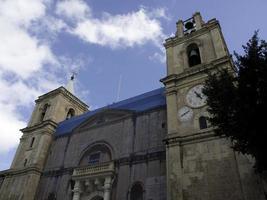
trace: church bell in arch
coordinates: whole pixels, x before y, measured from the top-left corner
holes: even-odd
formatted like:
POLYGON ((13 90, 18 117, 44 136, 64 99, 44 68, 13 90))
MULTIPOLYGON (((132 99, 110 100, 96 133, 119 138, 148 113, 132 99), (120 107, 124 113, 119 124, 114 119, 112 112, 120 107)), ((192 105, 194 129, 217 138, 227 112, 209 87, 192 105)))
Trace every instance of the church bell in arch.
POLYGON ((199 51, 198 49, 192 49, 189 53, 189 63, 190 67, 200 64, 201 62, 199 51))

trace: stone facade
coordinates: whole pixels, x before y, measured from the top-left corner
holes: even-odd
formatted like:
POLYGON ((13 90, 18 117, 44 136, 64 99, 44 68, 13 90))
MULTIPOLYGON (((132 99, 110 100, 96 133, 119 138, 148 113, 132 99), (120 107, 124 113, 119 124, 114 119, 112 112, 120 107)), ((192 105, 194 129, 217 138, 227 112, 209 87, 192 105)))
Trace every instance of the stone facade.
POLYGON ((244 156, 238 155, 230 148, 231 143, 224 138, 217 137, 205 119, 210 114, 206 112, 207 107, 203 101, 204 97, 200 90, 205 79, 209 73, 216 73, 216 70, 223 68, 233 72, 233 64, 222 34, 220 26, 217 20, 213 19, 205 23, 202 19, 200 13, 195 13, 192 18, 185 21, 178 21, 176 36, 171 38, 167 39, 164 45, 167 53, 167 76, 161 80, 165 85, 166 91, 168 131, 166 139, 167 181, 167 199, 195 200, 205 199, 216 200, 226 199, 230 200, 245 199, 265 199, 262 185, 259 179, 252 169, 253 161, 244 156))
POLYGON ((216 136, 206 120, 208 114, 206 110, 205 98, 201 92, 202 85, 208 73, 215 73, 217 69, 225 68, 231 71, 233 67, 232 61, 223 37, 219 23, 215 18, 205 23, 198 12, 191 18, 185 21, 178 20, 176 36, 167 39, 164 45, 166 49, 167 59, 167 76, 161 80, 165 86, 164 90, 160 89, 138 96, 95 111, 87 111, 87 106, 63 87, 57 89, 39 97, 36 101, 36 106, 27 127, 22 129, 23 135, 15 157, 10 169, 0 173, 0 200, 124 200, 240 200, 265 200, 264 189, 261 179, 253 172, 253 160, 247 156, 237 154, 231 148, 231 143, 224 138, 216 136))
MULTIPOLYGON (((147 199, 165 199, 165 191, 166 185, 165 176, 166 172, 165 153, 165 148, 162 141, 166 135, 166 128, 162 127, 162 123, 166 123, 166 110, 162 108, 150 111, 137 116, 128 113, 121 118, 114 121, 111 118, 109 122, 98 125, 91 126, 92 121, 87 122, 76 130, 70 135, 57 138, 54 142, 50 151, 51 153, 47 161, 43 176, 40 182, 38 192, 37 199, 45 200, 50 193, 56 193, 58 199, 72 199, 73 195, 71 185, 71 180, 75 181, 79 180, 83 188, 80 192, 81 199, 88 198, 90 194, 85 191, 86 181, 90 182, 94 182, 98 179, 104 179, 109 176, 112 180, 112 196, 116 199, 125 199, 129 196, 130 186, 137 182, 141 182, 145 185, 146 191, 144 194, 147 199), (106 151, 110 154, 108 159, 103 162, 104 166, 96 166, 96 169, 87 168, 88 162, 82 162, 89 159, 85 153, 95 146, 99 146, 99 150, 106 151)), ((106 111, 105 115, 109 114, 106 111)))

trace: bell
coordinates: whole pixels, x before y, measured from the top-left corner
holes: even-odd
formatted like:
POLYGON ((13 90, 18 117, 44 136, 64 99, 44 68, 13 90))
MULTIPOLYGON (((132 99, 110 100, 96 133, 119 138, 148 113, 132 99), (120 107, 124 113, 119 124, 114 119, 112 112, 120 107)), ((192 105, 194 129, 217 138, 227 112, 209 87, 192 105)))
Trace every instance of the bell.
POLYGON ((185 28, 188 30, 192 29, 194 25, 190 20, 189 23, 188 21, 185 25, 185 28))
POLYGON ((192 57, 194 56, 198 56, 198 52, 194 49, 192 51, 191 49, 189 56, 192 57))

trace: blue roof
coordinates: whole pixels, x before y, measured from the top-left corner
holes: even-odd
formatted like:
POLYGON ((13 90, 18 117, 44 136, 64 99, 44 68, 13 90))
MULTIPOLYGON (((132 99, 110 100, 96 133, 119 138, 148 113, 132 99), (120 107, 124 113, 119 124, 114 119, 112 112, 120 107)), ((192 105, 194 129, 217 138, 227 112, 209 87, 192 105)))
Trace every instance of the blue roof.
POLYGON ((59 123, 59 124, 56 130, 55 135, 56 137, 65 135, 71 133, 73 130, 90 117, 100 112, 105 109, 120 109, 133 111, 138 113, 162 106, 166 106, 166 101, 164 92, 165 90, 164 88, 160 88, 155 90, 133 97, 107 106, 91 111, 89 111, 83 114, 64 121, 59 123))

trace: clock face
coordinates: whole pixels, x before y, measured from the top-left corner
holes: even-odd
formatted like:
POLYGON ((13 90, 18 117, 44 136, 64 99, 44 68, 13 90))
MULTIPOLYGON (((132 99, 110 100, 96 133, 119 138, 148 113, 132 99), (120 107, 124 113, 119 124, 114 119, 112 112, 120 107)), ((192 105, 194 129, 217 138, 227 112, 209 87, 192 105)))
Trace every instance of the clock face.
POLYGON ((193 115, 193 110, 187 106, 185 106, 181 107, 178 111, 178 117, 181 122, 189 121, 192 117, 193 115))
POLYGON ((197 85, 195 86, 189 90, 186 96, 186 100, 188 105, 194 108, 197 108, 205 105, 206 103, 206 97, 202 92, 202 91, 204 87, 203 85, 197 85))

